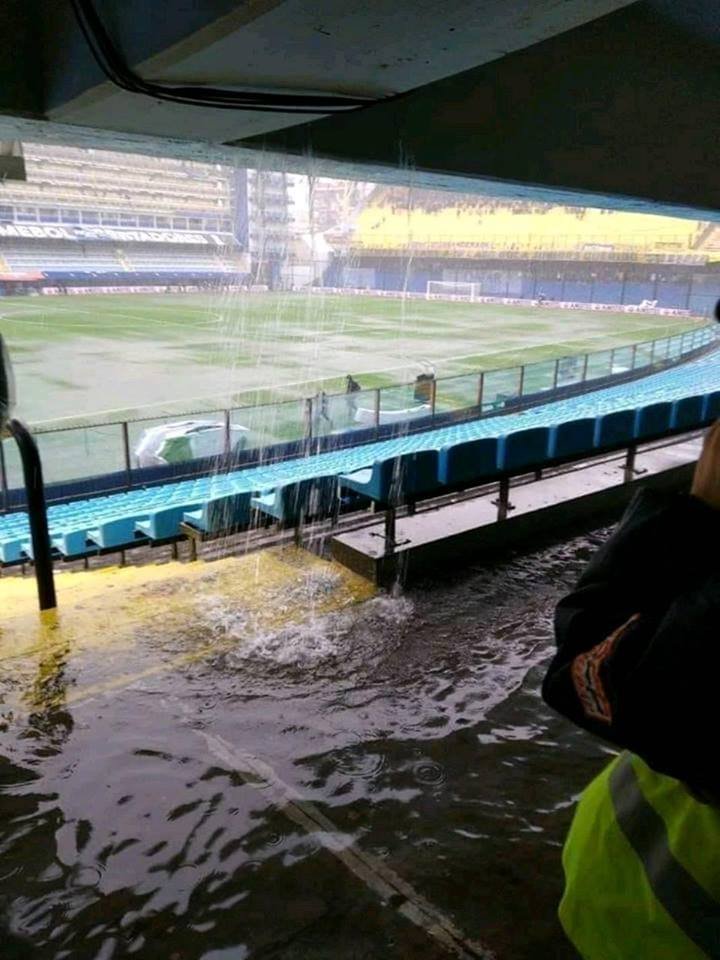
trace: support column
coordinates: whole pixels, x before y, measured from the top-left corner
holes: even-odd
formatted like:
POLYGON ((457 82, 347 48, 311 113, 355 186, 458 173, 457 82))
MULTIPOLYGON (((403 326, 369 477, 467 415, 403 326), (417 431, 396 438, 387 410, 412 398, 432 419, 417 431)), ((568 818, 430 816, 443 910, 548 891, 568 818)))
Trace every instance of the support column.
POLYGON ((645 469, 640 469, 636 467, 637 445, 632 443, 627 450, 625 462, 623 466, 623 483, 630 483, 634 478, 647 472, 645 469))
POLYGON ((1 438, 0 440, 0 483, 2 495, 2 507, 5 512, 8 508, 9 504, 8 487, 7 469, 4 449, 4 445, 1 438))
POLYGON ((492 502, 498 509, 497 518, 498 522, 505 520, 508 514, 515 507, 509 502, 510 477, 505 477, 500 480, 498 498, 492 502))
POLYGON ((132 486, 132 467, 130 449, 129 430, 128 421, 123 421, 121 425, 123 449, 124 464, 126 475, 126 485, 129 490, 132 486))
POLYGON ((226 459, 229 459, 231 451, 231 439, 230 416, 230 409, 224 411, 224 452, 226 459))
POLYGON ((396 507, 391 505, 386 508, 385 515, 385 528, 384 532, 385 540, 385 554, 393 553, 396 545, 396 507))
POLYGON ((22 422, 13 418, 8 425, 8 429, 18 445, 22 464, 33 551, 34 564, 40 610, 54 609, 57 605, 54 580, 52 554, 47 517, 47 511, 41 460, 35 440, 22 422))

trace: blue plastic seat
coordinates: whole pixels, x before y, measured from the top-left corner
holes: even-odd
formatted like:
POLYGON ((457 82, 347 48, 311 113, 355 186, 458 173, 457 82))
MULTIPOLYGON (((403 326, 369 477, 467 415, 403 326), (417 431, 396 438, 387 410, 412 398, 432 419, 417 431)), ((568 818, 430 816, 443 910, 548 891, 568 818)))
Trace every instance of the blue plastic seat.
POLYGON ((360 470, 348 475, 341 475, 339 479, 341 486, 354 490, 379 503, 399 503, 416 499, 440 489, 441 484, 438 478, 438 450, 423 450, 409 453, 373 464, 372 468, 360 470))
POLYGON ((549 438, 549 429, 545 427, 534 427, 525 430, 521 430, 500 438, 498 448, 498 469, 504 472, 509 472, 531 467, 540 466, 548 456, 549 438))
POLYGON ((635 410, 628 409, 613 412, 597 417, 595 423, 594 444, 597 449, 618 446, 624 443, 629 443, 635 439, 635 410))
POLYGON ((100 522, 96 527, 87 531, 87 538, 102 549, 120 548, 131 545, 139 539, 136 532, 136 524, 145 517, 142 513, 124 517, 117 517, 100 522))
POLYGON ((715 391, 704 395, 702 419, 705 424, 709 423, 720 417, 720 391, 715 391))
POLYGON ((331 515, 335 508, 338 494, 338 478, 334 476, 310 478, 278 487, 271 491, 252 498, 252 506, 269 516, 284 524, 293 524, 306 517, 318 517, 331 515))
POLYGON ((376 502, 384 503, 390 500, 390 490, 393 477, 394 459, 377 461, 369 468, 360 469, 349 474, 342 474, 338 477, 341 488, 350 489, 376 502))
POLYGON ((251 494, 248 492, 214 497, 208 500, 197 510, 185 512, 183 516, 183 521, 206 533, 217 533, 227 530, 235 529, 249 524, 251 494))
POLYGON ((438 478, 441 483, 448 486, 455 486, 489 479, 498 472, 497 461, 498 438, 494 437, 486 437, 465 441, 443 448, 439 451, 438 478))
POLYGON ((549 450, 548 450, 550 459, 558 459, 579 456, 592 452, 594 447, 595 417, 566 422, 550 428, 549 450))
POLYGON ((201 503, 184 503, 150 511, 146 519, 139 520, 135 525, 136 532, 154 541, 170 539, 180 536, 180 523, 183 522, 184 514, 200 509, 201 503))
POLYGON ((703 396, 692 396, 683 398, 672 403, 672 408, 670 420, 670 427, 673 429, 686 429, 690 430, 701 426, 703 422, 703 412, 704 400, 703 396))
POLYGON ((670 428, 670 419, 672 411, 672 403, 664 401, 642 407, 636 411, 635 434, 638 439, 653 436, 659 436, 668 432, 670 428))
POLYGON ((25 557, 23 551, 23 544, 28 537, 25 536, 21 538, 7 539, 0 540, 0 561, 5 564, 17 563, 22 561, 25 557))
POLYGON ((422 450, 406 454, 398 458, 395 464, 395 470, 394 483, 396 484, 399 500, 410 500, 430 494, 439 490, 442 485, 438 478, 438 471, 439 455, 438 450, 422 450))
POLYGON ((52 537, 51 540, 52 546, 61 554, 65 557, 80 557, 97 552, 96 547, 87 544, 87 532, 84 530, 75 530, 52 537))

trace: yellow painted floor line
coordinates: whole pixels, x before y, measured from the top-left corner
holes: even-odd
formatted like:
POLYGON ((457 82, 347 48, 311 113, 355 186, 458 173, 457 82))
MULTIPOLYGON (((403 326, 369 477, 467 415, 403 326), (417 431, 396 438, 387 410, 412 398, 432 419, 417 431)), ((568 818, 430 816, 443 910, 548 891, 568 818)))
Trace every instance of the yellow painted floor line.
POLYGON ((374 595, 374 587, 342 567, 291 546, 205 563, 169 563, 144 567, 107 568, 57 575, 59 609, 38 614, 34 581, 30 578, 0 579, 0 660, 5 676, 17 679, 29 671, 32 675, 25 698, 36 708, 75 704, 243 646, 242 626, 224 635, 211 618, 213 603, 230 616, 239 611, 246 620, 249 639, 338 611, 374 595), (80 655, 91 670, 111 671, 116 660, 117 674, 80 686, 80 676, 69 676, 80 655), (182 643, 186 648, 176 653, 164 649, 169 641, 182 643), (62 685, 55 680, 64 673, 69 680, 62 685))

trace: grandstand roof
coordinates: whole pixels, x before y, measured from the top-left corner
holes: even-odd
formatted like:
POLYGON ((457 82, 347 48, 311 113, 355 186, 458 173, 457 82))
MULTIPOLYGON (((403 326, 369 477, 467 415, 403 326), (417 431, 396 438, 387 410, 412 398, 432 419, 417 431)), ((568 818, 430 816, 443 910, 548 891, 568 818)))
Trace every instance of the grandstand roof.
POLYGON ((720 31, 715 0, 638 0, 481 0, 352 0, 341 5, 328 0, 171 0, 159 5, 133 0, 59 2, 53 0, 6 0, 0 13, 0 137, 10 140, 51 137, 61 141, 194 157, 256 158, 268 166, 282 163, 267 151, 280 152, 303 169, 313 155, 314 172, 458 188, 577 203, 632 204, 654 202, 686 216, 701 208, 714 218, 720 209, 720 187, 716 175, 716 145, 720 116, 720 31), (98 30, 82 31, 73 10, 92 7, 98 12, 113 57, 98 57, 113 64, 106 75, 97 64, 98 30), (210 90, 243 91, 243 109, 224 109, 207 104, 210 90), (189 87, 179 103, 177 87, 189 87))

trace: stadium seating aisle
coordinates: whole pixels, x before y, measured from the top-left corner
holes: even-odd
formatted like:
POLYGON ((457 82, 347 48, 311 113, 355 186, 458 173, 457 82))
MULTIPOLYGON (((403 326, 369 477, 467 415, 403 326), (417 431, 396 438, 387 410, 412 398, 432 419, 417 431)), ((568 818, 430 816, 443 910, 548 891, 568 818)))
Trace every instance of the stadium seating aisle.
MULTIPOLYGON (((373 465, 386 463, 427 451, 441 451, 436 463, 438 488, 457 479, 466 484, 474 479, 466 452, 475 450, 475 440, 497 439, 493 447, 494 465, 485 457, 477 457, 483 479, 498 471, 518 469, 526 463, 520 433, 533 440, 532 460, 556 457, 560 451, 582 454, 607 445, 666 431, 676 425, 690 429, 720 414, 720 352, 716 351, 692 362, 631 382, 502 416, 486 418, 294 460, 54 506, 48 510, 52 542, 59 554, 75 556, 106 549, 178 536, 184 516, 203 509, 203 505, 218 498, 270 493, 290 484, 322 477, 345 476, 349 487, 360 489, 347 475, 360 471, 373 472, 373 465), (572 422, 593 420, 594 428, 571 430, 572 422), (578 448, 592 436, 592 445, 585 450, 578 448), (457 477, 450 462, 461 464, 457 477)), ((29 533, 27 513, 13 513, 0 517, 0 563, 17 563, 25 557, 29 533)), ((378 483, 373 495, 380 500, 387 496, 386 485, 378 483)), ((374 473, 390 476, 393 471, 376 467, 374 473)))

